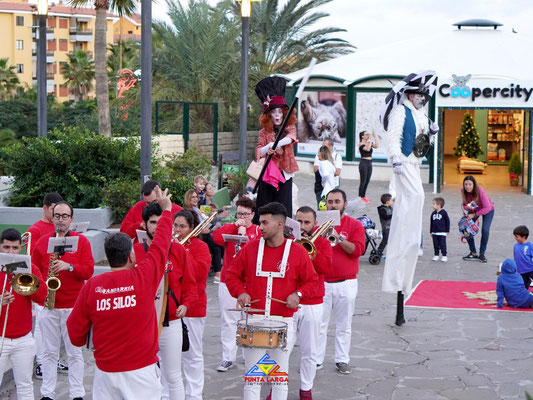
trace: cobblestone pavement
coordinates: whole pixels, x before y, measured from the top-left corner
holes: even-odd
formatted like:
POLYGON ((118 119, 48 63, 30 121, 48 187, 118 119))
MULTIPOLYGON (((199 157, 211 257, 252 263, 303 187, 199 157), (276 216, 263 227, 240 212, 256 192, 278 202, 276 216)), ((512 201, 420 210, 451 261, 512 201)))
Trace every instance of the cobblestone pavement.
MULTIPOLYGON (((444 399, 463 400, 524 399, 526 390, 533 394, 533 313, 495 311, 474 311, 406 308, 407 323, 401 327, 394 326, 395 296, 381 292, 382 265, 369 265, 368 254, 360 258, 359 287, 352 327, 351 360, 353 371, 350 375, 341 375, 336 372, 333 360, 334 324, 330 325, 326 361, 323 369, 317 372, 313 393, 315 399, 404 399, 429 400, 444 399)), ((415 277, 415 283, 422 279, 445 280, 494 281, 497 266, 504 258, 512 257, 513 238, 512 229, 521 223, 533 228, 533 199, 509 187, 486 190, 495 204, 495 214, 487 253, 488 263, 464 262, 461 257, 468 253, 467 245, 460 242, 456 227, 460 214, 459 186, 448 187, 441 195, 446 201, 446 207, 452 222, 452 232, 448 239, 449 259, 448 263, 432 262, 432 244, 428 231, 433 187, 426 185, 426 198, 424 212, 424 255, 420 257, 415 277)), ((210 280, 207 285, 208 297, 208 314, 204 337, 205 373, 204 399, 241 399, 244 365, 238 361, 236 367, 224 373, 217 372, 216 368, 221 360, 221 347, 219 341, 219 315, 217 299, 217 286, 210 280)), ((289 399, 298 399, 300 350, 296 346, 291 358, 289 377, 289 399)), ((376 222, 380 194, 387 192, 387 182, 371 182, 368 196, 372 201, 364 211, 376 222)), ((300 205, 314 205, 313 180, 311 176, 299 174, 296 179, 299 189, 300 205)), ((88 351, 85 355, 87 362, 85 384, 87 391, 86 399, 90 399, 94 361, 88 351)), ((347 190, 349 200, 355 200, 358 180, 342 180, 342 187, 347 190)), ((68 399, 67 376, 60 375, 59 379, 57 400, 68 399)), ((14 390, 8 394, 0 395, 1 399, 15 399, 14 390)), ((36 396, 41 382, 35 381, 36 396)))

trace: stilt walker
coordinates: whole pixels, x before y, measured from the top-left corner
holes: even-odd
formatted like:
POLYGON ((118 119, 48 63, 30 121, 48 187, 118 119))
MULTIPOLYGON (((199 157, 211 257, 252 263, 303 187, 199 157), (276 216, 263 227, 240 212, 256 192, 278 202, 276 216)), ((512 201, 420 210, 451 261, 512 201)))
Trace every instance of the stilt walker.
POLYGON ((395 323, 399 326, 405 323, 404 312, 404 294, 411 293, 421 236, 424 193, 420 173, 420 164, 428 152, 431 140, 438 131, 438 126, 426 116, 425 105, 434 94, 437 83, 437 74, 431 70, 418 73, 412 73, 396 84, 385 100, 380 119, 387 134, 386 139, 388 146, 388 158, 393 167, 396 196, 395 206, 391 224, 382 287, 382 291, 397 293, 397 310, 395 323))

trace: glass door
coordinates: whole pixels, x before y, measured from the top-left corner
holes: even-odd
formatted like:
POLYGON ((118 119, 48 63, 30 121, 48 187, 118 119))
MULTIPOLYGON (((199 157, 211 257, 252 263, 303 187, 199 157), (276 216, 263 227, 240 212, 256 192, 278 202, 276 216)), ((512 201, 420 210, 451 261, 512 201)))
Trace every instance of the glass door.
POLYGON ((527 194, 531 194, 531 184, 530 180, 531 166, 531 153, 530 149, 531 141, 531 110, 524 110, 524 124, 522 136, 523 136, 521 154, 522 167, 522 171, 521 176, 522 180, 521 184, 523 189, 527 194))

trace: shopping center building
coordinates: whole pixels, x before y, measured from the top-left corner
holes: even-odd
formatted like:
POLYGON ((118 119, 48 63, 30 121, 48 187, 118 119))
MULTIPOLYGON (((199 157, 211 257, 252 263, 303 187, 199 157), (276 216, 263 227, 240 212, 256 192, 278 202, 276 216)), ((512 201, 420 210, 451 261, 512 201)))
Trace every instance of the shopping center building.
MULTIPOLYGON (((523 192, 531 195, 531 138, 532 134, 531 115, 533 108, 533 74, 531 67, 533 40, 495 22, 486 20, 469 20, 453 24, 448 32, 436 35, 426 34, 417 38, 357 52, 316 65, 298 104, 299 122, 298 160, 303 169, 309 168, 309 161, 316 153, 324 136, 335 137, 337 151, 343 154, 350 175, 357 174, 359 132, 366 130, 375 132, 383 139, 386 134, 379 122, 379 115, 384 99, 394 84, 410 73, 422 70, 435 70, 439 77, 436 94, 427 106, 428 117, 438 122, 441 132, 421 170, 424 182, 433 184, 435 193, 449 185, 461 184, 465 174, 457 169, 457 157, 453 155, 465 113, 473 116, 479 135, 482 152, 477 158, 487 165, 476 175, 483 186, 509 186, 508 162, 514 152, 520 156, 522 171, 519 184, 523 192)), ((374 154, 374 179, 388 179, 392 170, 387 166, 386 149, 383 144, 374 154)), ((288 99, 294 94, 306 71, 301 70, 284 76, 289 82, 288 99)))

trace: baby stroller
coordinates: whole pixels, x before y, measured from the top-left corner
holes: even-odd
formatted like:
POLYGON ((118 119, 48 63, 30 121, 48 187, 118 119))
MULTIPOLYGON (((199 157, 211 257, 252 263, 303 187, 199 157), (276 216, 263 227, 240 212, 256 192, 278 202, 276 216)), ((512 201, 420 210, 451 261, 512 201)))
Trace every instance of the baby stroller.
POLYGON ((381 257, 378 251, 378 243, 375 242, 382 239, 382 233, 376 229, 376 225, 366 214, 356 219, 362 224, 365 231, 365 249, 362 255, 366 254, 367 249, 369 245, 373 248, 370 252, 369 260, 370 264, 374 265, 378 265, 381 261, 381 257))

